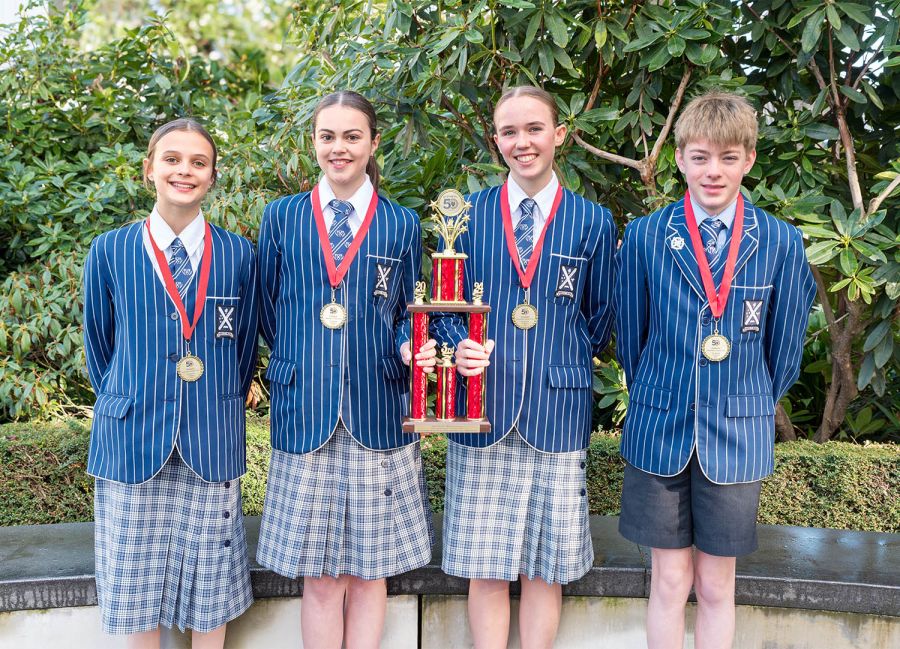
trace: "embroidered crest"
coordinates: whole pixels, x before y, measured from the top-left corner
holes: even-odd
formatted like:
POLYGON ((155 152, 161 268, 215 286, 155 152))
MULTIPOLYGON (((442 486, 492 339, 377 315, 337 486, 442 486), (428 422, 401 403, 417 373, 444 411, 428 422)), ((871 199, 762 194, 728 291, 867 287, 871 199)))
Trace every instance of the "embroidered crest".
POLYGON ((578 266, 565 264, 561 264, 555 293, 555 297, 566 297, 572 299, 575 297, 575 288, 577 284, 578 266))
POLYGON ((679 236, 675 236, 670 241, 670 245, 672 249, 677 251, 682 249, 684 247, 685 243, 684 239, 679 236))
POLYGON ((230 306, 216 305, 216 329, 215 336, 217 339, 222 338, 235 338, 234 322, 235 306, 230 306))
POLYGON ((380 263, 376 263, 376 274, 375 283, 372 296, 386 298, 389 296, 389 286, 390 280, 394 267, 390 265, 380 263))
POLYGON ((761 321, 761 313, 763 304, 763 300, 755 300, 745 299, 743 303, 742 333, 752 332, 757 333, 760 331, 761 321))

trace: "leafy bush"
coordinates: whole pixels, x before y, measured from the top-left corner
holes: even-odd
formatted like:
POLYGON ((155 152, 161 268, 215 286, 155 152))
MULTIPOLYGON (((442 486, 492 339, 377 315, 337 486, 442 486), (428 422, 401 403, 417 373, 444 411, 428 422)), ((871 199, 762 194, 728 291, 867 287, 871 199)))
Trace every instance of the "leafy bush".
MULTIPOLYGON (((776 472, 764 481, 759 516, 760 523, 891 532, 900 532, 900 449, 892 445, 855 445, 833 441, 821 446, 805 440, 776 446, 776 472)), ((10 525, 92 520, 93 480, 85 474, 89 425, 83 420, 70 420, 64 423, 32 424, 8 424, 0 427, 0 510, 0 525, 10 525)), ((591 514, 618 515, 624 463, 618 451, 618 436, 596 433, 589 448, 586 468, 591 514)), ((248 422, 248 472, 242 480, 244 510, 249 516, 262 513, 270 449, 267 420, 252 417, 248 422)), ((443 511, 446 441, 443 436, 428 436, 421 444, 432 510, 443 511)))

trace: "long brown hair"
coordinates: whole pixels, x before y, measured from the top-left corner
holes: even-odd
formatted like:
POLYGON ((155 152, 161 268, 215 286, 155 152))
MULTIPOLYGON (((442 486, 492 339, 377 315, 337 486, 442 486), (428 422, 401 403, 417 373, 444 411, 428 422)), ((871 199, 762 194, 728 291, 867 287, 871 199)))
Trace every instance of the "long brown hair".
MULTIPOLYGON (((326 108, 333 106, 345 106, 362 112, 367 119, 370 129, 370 134, 373 141, 378 134, 377 127, 377 117, 374 107, 369 100, 357 92, 346 90, 331 93, 322 98, 315 108, 312 117, 312 129, 314 134, 319 113, 326 108)), ((366 171, 377 194, 379 188, 380 172, 373 154, 367 163, 366 171)))
MULTIPOLYGON (((160 139, 172 131, 186 131, 197 132, 207 140, 211 147, 213 152, 212 161, 212 179, 214 184, 217 177, 217 147, 212 137, 203 125, 197 120, 193 118, 179 118, 166 123, 156 129, 152 135, 148 144, 146 158, 152 162, 156 147, 160 139)), ((143 182, 146 188, 151 189, 151 184, 144 168, 143 175, 143 182)))

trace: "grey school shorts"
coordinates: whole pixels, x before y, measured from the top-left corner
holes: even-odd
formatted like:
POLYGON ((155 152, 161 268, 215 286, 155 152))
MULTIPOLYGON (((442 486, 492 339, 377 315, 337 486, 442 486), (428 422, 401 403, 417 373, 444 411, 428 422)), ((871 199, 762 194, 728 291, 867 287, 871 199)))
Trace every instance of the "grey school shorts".
POLYGON ((676 549, 694 547, 705 553, 716 556, 735 557, 751 553, 757 549, 756 521, 762 481, 726 485, 713 483, 703 474, 695 452, 685 470, 674 476, 658 476, 640 470, 627 463, 625 468, 619 527, 620 534, 631 541, 647 547, 663 549, 676 549))

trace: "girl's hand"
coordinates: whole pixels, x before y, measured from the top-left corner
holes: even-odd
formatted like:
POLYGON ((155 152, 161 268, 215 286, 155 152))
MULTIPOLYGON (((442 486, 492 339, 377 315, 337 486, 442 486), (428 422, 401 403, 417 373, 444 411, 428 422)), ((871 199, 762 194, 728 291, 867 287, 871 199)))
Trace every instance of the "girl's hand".
MULTIPOLYGON (((421 368, 427 373, 433 373, 437 362, 437 342, 432 338, 422 345, 415 357, 417 366, 421 368)), ((408 366, 413 358, 410 349, 410 345, 408 342, 401 345, 400 352, 402 361, 408 366)))
POLYGON ((467 338, 460 342, 455 354, 457 369, 462 376, 474 376, 483 373, 484 369, 490 365, 489 358, 495 344, 493 340, 488 340, 484 346, 481 345, 472 340, 467 338))

